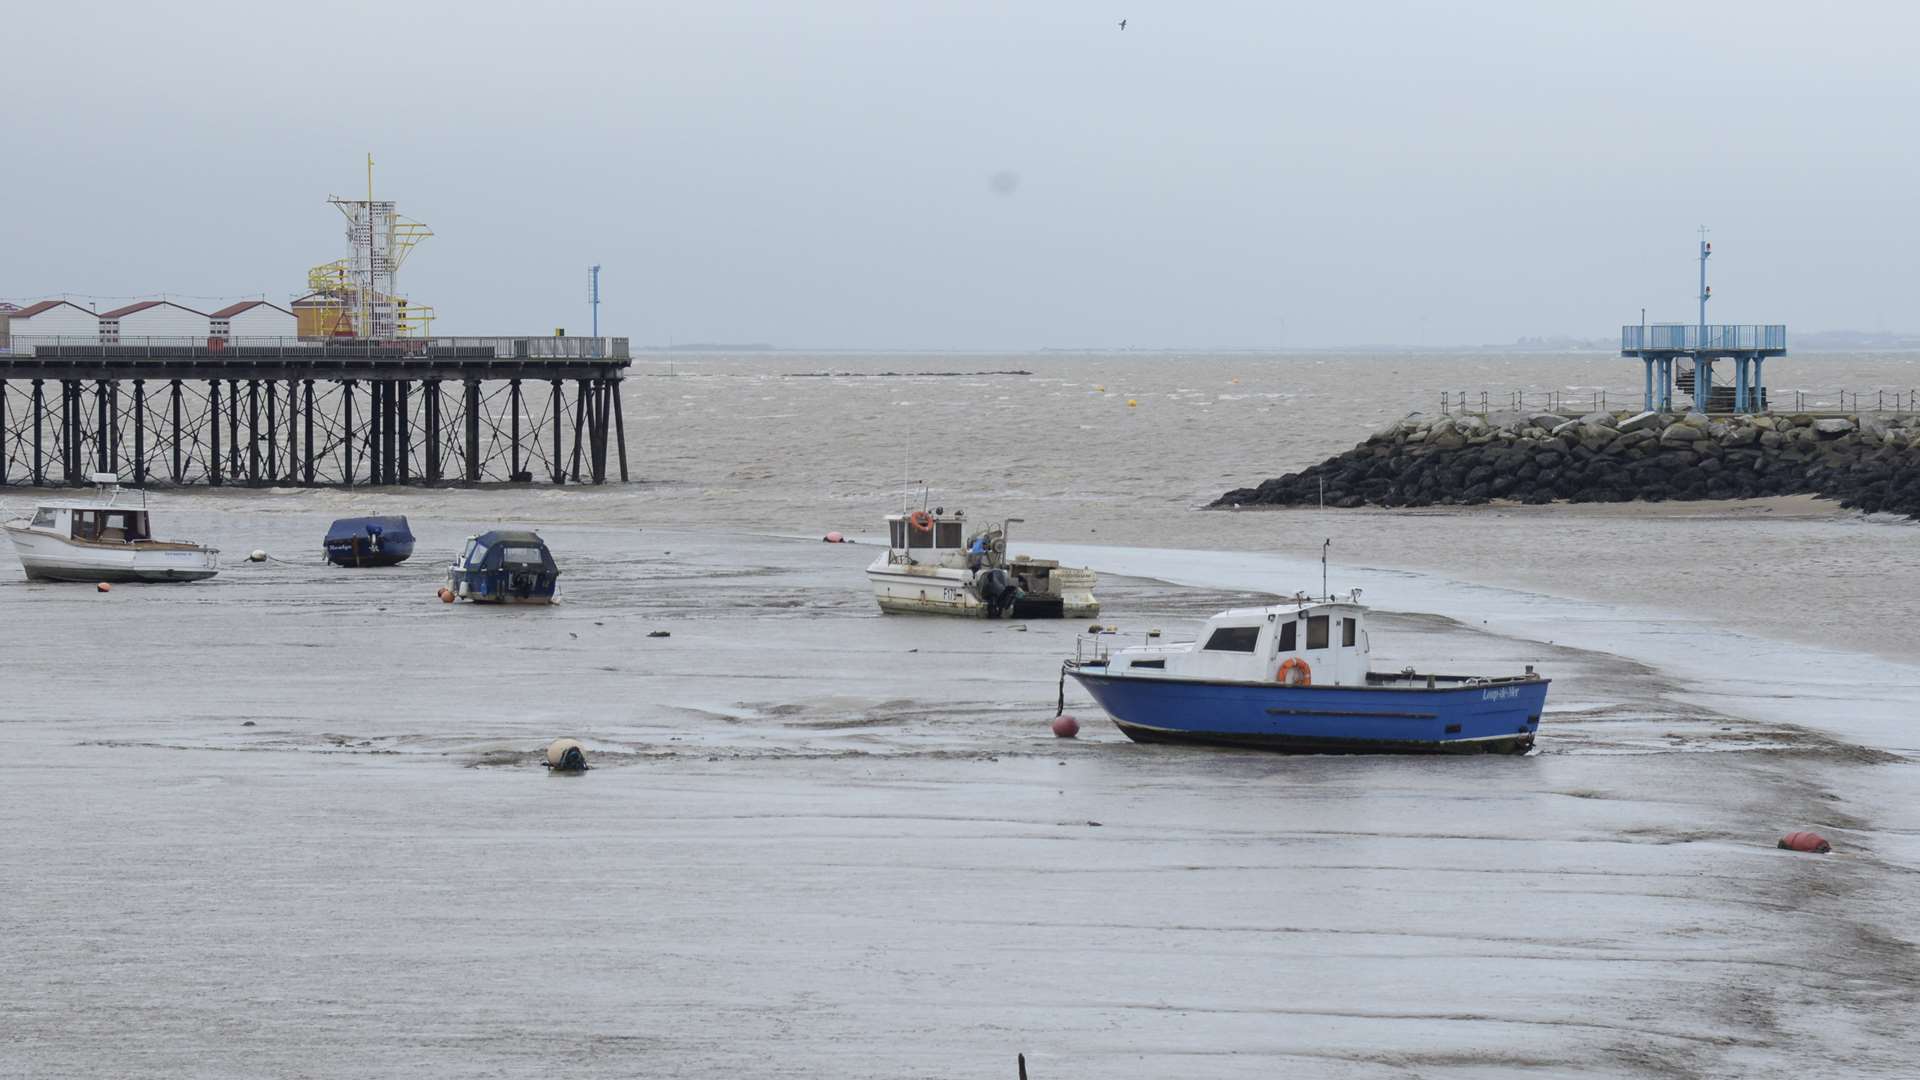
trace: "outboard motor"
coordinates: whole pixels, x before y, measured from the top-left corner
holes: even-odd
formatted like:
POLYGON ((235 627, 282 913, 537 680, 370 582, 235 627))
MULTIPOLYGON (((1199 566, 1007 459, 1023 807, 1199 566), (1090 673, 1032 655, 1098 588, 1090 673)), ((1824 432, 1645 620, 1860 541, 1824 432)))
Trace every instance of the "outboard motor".
POLYGON ((1005 570, 997 567, 982 571, 975 579, 975 588, 988 607, 988 618, 998 618, 1011 611, 1018 599, 1023 595, 1021 590, 1013 584, 1005 570))

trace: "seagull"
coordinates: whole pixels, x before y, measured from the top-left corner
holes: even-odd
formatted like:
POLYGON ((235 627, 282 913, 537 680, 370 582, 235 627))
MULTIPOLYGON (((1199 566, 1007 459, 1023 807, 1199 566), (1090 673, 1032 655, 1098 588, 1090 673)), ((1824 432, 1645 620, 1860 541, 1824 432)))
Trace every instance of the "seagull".
POLYGON ((1127 24, 1127 19, 1122 19, 1118 25, 1123 32, 1126 28, 1127 24))

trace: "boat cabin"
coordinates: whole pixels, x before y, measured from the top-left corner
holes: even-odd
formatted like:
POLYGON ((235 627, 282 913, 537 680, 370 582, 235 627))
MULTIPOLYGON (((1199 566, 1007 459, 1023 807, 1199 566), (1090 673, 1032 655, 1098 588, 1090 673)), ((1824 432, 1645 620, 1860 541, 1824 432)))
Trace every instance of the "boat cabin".
POLYGON ((1366 608, 1359 603, 1357 591, 1346 598, 1318 599, 1301 598, 1266 607, 1230 609, 1210 618, 1195 641, 1128 647, 1111 653, 1108 673, 1248 682, 1286 682, 1283 665, 1291 672, 1305 668, 1291 678, 1313 685, 1367 686, 1371 649, 1365 624, 1366 608))
POLYGON ((905 511, 886 516, 892 561, 926 565, 944 565, 959 569, 967 567, 966 552, 972 538, 967 536, 963 510, 948 512, 941 507, 930 510, 905 511))
POLYGON ((556 598, 559 569, 545 543, 535 532, 524 530, 495 530, 470 538, 459 560, 449 569, 449 586, 457 596, 481 602, 550 603, 556 598))
POLYGON ((147 511, 140 509, 104 508, 88 505, 46 504, 38 507, 29 525, 33 530, 55 534, 79 542, 116 544, 152 540, 147 511))

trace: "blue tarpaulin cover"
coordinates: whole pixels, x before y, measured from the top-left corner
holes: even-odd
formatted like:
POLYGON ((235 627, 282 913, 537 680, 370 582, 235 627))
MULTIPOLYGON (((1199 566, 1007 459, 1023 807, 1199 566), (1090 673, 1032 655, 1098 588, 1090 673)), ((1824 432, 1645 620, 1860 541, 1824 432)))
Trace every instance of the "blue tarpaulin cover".
POLYGON ((371 516, 338 519, 332 524, 325 537, 326 543, 345 542, 372 532, 379 533, 384 542, 413 542, 414 538, 405 516, 371 516))

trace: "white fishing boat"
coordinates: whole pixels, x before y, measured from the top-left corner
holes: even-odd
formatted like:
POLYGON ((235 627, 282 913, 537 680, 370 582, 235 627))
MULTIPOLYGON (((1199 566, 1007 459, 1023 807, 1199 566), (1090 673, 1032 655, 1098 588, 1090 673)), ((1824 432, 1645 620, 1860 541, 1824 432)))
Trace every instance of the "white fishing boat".
POLYGON ((80 582, 154 582, 202 580, 218 574, 218 550, 188 542, 155 540, 152 536, 143 492, 138 506, 123 503, 123 492, 114 473, 95 473, 88 477, 98 488, 95 499, 39 503, 32 518, 7 521, 3 527, 12 541, 28 580, 80 582))
POLYGON ((1021 519, 1011 518, 969 535, 962 510, 922 509, 886 515, 889 549, 868 567, 878 606, 886 613, 942 614, 986 618, 1048 618, 1097 616, 1100 607, 1092 592, 1096 578, 1091 570, 1060 566, 1057 561, 1009 555, 1007 528, 1021 519))

